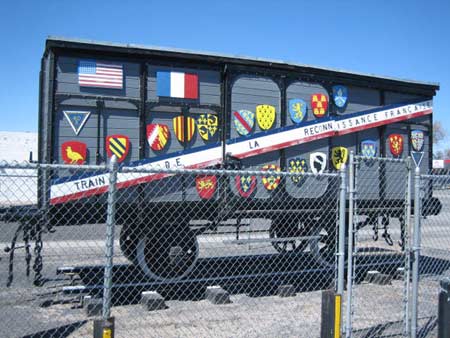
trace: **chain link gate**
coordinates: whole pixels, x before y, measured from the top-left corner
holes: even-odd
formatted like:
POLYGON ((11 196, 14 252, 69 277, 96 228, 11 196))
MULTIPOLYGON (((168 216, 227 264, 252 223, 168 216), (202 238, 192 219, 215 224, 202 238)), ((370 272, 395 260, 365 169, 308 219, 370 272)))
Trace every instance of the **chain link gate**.
POLYGON ((93 335, 92 318, 115 318, 115 337, 231 337, 318 337, 320 333, 321 290, 337 287, 336 257, 340 179, 337 173, 312 174, 299 171, 293 173, 283 172, 275 165, 264 166, 263 170, 169 170, 111 166, 25 165, 1 163, 2 171, 0 190, 2 247, 8 246, 8 253, 1 252, 0 271, 2 278, 0 301, 2 326, 0 336, 19 337, 30 335, 89 337, 93 335), (36 196, 36 185, 47 177, 52 178, 52 185, 36 196))
POLYGON ((437 328, 438 296, 440 289, 439 282, 450 277, 450 239, 448 226, 450 205, 450 176, 447 172, 432 173, 423 173, 420 177, 420 182, 417 187, 419 191, 421 204, 420 223, 420 241, 417 247, 419 257, 418 276, 419 281, 417 293, 418 303, 417 307, 418 311, 417 316, 416 327, 412 329, 417 333, 417 337, 437 337, 437 328))
POLYGON ((346 327, 346 337, 384 337, 409 336, 409 290, 410 262, 409 247, 411 196, 411 188, 412 177, 408 159, 368 158, 351 154, 349 164, 349 209, 351 226, 348 247, 347 296, 346 327))

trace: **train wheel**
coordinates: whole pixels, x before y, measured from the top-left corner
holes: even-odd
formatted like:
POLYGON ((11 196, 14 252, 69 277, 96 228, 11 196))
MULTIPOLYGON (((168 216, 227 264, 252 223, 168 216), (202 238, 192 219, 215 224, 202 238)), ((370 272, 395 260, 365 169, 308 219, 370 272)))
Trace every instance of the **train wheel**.
POLYGON ((187 226, 182 229, 173 229, 162 228, 155 231, 154 229, 148 233, 146 237, 142 237, 138 241, 136 252, 138 265, 147 276, 157 280, 180 279, 187 275, 193 268, 198 257, 199 249, 197 239, 194 233, 187 226))
MULTIPOLYGON (((273 221, 270 227, 269 232, 270 238, 277 239, 282 239, 299 237, 308 236, 308 231, 304 227, 302 223, 298 222, 297 223, 273 221)), ((308 244, 308 240, 294 239, 287 241, 275 241, 271 242, 273 247, 280 253, 287 252, 299 252, 303 251, 307 248, 308 244)))
POLYGON ((309 245, 310 251, 316 260, 323 265, 327 266, 331 266, 335 264, 335 257, 337 240, 336 237, 336 230, 332 227, 323 226, 319 226, 314 229, 312 236, 314 237, 309 241, 309 245))
POLYGON ((136 250, 138 242, 140 235, 138 228, 132 228, 123 224, 121 231, 120 230, 119 243, 120 247, 123 254, 126 258, 135 264, 137 263, 136 256, 136 250))

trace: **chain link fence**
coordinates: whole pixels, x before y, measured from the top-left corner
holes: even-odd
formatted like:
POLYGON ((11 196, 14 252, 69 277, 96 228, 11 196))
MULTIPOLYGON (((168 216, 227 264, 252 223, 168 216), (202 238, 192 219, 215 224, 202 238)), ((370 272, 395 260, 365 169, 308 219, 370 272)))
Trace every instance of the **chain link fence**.
POLYGON ((277 164, 267 163, 244 170, 168 170, 110 166, 14 165, 3 163, 8 189, 1 189, 2 246, 8 249, 1 253, 0 272, 2 279, 0 302, 2 326, 0 336, 19 337, 28 335, 80 337, 93 336, 92 318, 115 318, 115 337, 239 337, 320 336, 321 290, 336 288, 336 264, 337 232, 340 180, 338 173, 310 174, 300 170, 281 171, 277 164), (38 179, 28 180, 14 178, 32 170, 38 179), (36 183, 41 187, 49 187, 36 195, 36 183), (45 179, 51 179, 51 185, 42 184, 45 179))
POLYGON ((447 230, 450 176, 415 174, 408 160, 369 158, 350 155, 347 181, 345 172, 314 174, 288 168, 283 172, 276 163, 265 163, 245 170, 238 168, 201 170, 125 167, 116 165, 83 166, 0 163, 0 245, 0 309, 0 337, 90 337, 94 335, 93 320, 114 317, 115 337, 319 337, 321 333, 322 290, 332 289, 343 295, 344 324, 341 333, 347 337, 435 337, 437 330, 437 296, 441 278, 449 277, 450 247, 447 230), (344 247, 347 271, 337 268, 344 265, 344 247))

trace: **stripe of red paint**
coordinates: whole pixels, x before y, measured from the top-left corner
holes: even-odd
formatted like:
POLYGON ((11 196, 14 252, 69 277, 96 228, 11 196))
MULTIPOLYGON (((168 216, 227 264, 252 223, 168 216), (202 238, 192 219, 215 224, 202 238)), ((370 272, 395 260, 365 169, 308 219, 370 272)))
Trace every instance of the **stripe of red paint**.
POLYGON ((234 115, 239 122, 243 125, 246 130, 250 132, 251 130, 252 129, 239 113, 240 112, 235 111, 234 114, 234 115))
POLYGON ((185 73, 185 93, 185 98, 193 99, 197 99, 198 97, 198 75, 196 74, 185 73))

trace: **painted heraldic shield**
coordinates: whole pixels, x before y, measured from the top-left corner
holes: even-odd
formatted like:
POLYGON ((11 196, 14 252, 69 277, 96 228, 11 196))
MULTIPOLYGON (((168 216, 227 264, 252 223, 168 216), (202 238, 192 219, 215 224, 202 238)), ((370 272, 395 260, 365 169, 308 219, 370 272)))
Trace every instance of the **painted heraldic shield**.
POLYGON ((106 149, 108 157, 113 157, 111 156, 116 155, 119 163, 123 161, 127 157, 130 147, 130 142, 128 137, 124 135, 111 135, 106 137, 106 149))
POLYGON ((218 129, 218 117, 215 115, 208 113, 206 114, 201 114, 197 119, 197 126, 198 132, 201 137, 204 141, 208 141, 214 138, 215 135, 218 129))
POLYGON ((152 150, 156 151, 160 151, 164 149, 168 142, 170 138, 170 134, 169 127, 164 124, 148 124, 146 130, 147 128, 147 140, 149 145, 152 150))
POLYGON ((289 111, 291 119, 294 123, 298 124, 302 122, 305 118, 307 113, 307 105, 305 101, 301 99, 290 99, 288 105, 289 103, 289 111))
POLYGON ((347 104, 348 96, 348 91, 347 87, 340 85, 336 85, 332 87, 333 97, 333 99, 335 104, 338 108, 342 108, 347 104))
POLYGON ((267 191, 272 191, 276 189, 280 183, 281 179, 281 176, 277 174, 277 173, 281 172, 281 168, 277 165, 273 164, 267 164, 262 167, 262 171, 267 171, 271 173, 262 177, 262 182, 267 191))
POLYGON ((90 111, 65 111, 63 112, 71 127, 75 134, 78 135, 81 130, 88 119, 90 115, 90 111))
POLYGON ((275 107, 274 107, 270 105, 259 105, 257 106, 256 107, 256 118, 259 126, 262 130, 266 130, 270 129, 273 125, 275 121, 276 112, 275 107))
POLYGON ((339 171, 342 166, 342 165, 346 163, 348 158, 348 149, 344 147, 339 146, 337 147, 333 147, 332 150, 332 163, 335 169, 339 171))
POLYGON ((389 141, 389 147, 392 154, 392 155, 396 157, 401 155, 403 151, 403 145, 404 143, 403 136, 399 134, 391 134, 388 139, 389 141))
POLYGON ((328 97, 324 94, 316 93, 318 94, 312 94, 311 97, 311 107, 313 111, 314 116, 319 117, 324 117, 328 108, 328 97))
POLYGON ((424 132, 421 130, 412 130, 411 133, 411 143, 413 150, 418 152, 422 151, 424 143, 424 132))
POLYGON ((199 195, 202 199, 210 199, 213 197, 216 190, 217 184, 217 180, 216 176, 206 175, 201 175, 203 176, 198 176, 195 181, 196 183, 196 189, 199 195))
POLYGON ((75 141, 66 141, 61 146, 61 153, 64 163, 69 164, 80 165, 86 163, 87 152, 87 148, 86 144, 81 142, 75 141))
POLYGON ((248 135, 253 129, 255 121, 255 113, 251 111, 247 110, 240 110, 238 111, 234 111, 233 114, 233 122, 236 129, 239 134, 243 136, 248 135))
MULTIPOLYGON (((294 158, 289 160, 288 164, 289 164, 288 170, 290 173, 294 173, 303 174, 308 171, 308 168, 306 159, 302 158, 294 158)), ((296 176, 291 176, 291 180, 296 184, 298 184, 302 182, 304 178, 304 176, 300 175, 296 176)))
POLYGON ((239 193, 242 197, 246 198, 250 197, 253 192, 255 191, 256 185, 256 176, 236 176, 235 179, 236 186, 239 193))
POLYGON ((186 141, 187 142, 191 141, 192 138, 195 132, 195 122, 194 118, 190 117, 178 116, 173 119, 173 124, 175 133, 178 140, 178 141, 182 142, 186 141))
POLYGON ((322 174, 326 168, 327 162, 327 156, 325 153, 321 152, 315 152, 310 154, 310 165, 311 171, 315 174, 322 174))
POLYGON ((367 157, 374 157, 376 156, 377 148, 377 143, 373 140, 365 140, 361 142, 361 155, 367 157))

